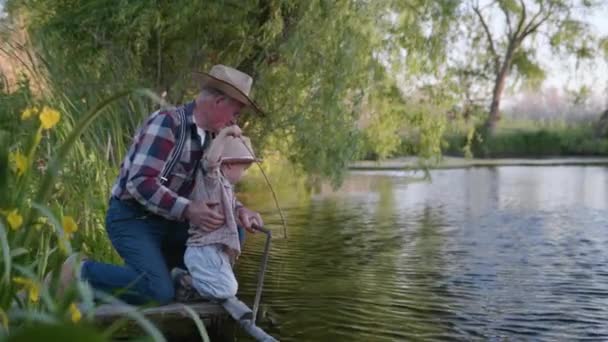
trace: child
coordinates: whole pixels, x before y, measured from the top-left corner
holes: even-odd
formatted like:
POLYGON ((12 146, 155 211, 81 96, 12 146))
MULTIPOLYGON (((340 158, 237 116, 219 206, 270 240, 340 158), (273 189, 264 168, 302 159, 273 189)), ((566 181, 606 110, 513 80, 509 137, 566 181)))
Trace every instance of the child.
POLYGON ((241 135, 241 129, 235 125, 223 129, 213 141, 203 159, 202 168, 197 175, 197 186, 193 193, 193 199, 218 203, 216 207, 225 218, 224 224, 217 229, 208 229, 204 227, 191 226, 189 230, 189 237, 184 258, 185 263, 191 276, 192 285, 203 298, 210 299, 226 299, 236 296, 238 285, 232 267, 241 250, 235 210, 236 202, 233 186, 242 178, 245 171, 256 159, 253 153, 249 139, 241 135))
MULTIPOLYGON (((232 265, 240 253, 240 242, 236 219, 236 201, 233 187, 242 177, 245 171, 255 160, 249 139, 241 135, 239 126, 231 126, 223 129, 213 141, 203 159, 202 168, 197 174, 197 185, 193 194, 193 199, 217 203, 217 208, 225 218, 224 224, 217 229, 208 229, 191 225, 184 260, 190 275, 177 269, 173 273, 175 281, 180 282, 185 301, 197 298, 191 291, 192 286, 202 298, 219 301, 224 308, 239 324, 247 332, 258 341, 278 341, 255 325, 252 311, 242 302, 236 298, 238 284, 232 269, 232 265)), ((177 298, 181 297, 178 290, 177 298)))

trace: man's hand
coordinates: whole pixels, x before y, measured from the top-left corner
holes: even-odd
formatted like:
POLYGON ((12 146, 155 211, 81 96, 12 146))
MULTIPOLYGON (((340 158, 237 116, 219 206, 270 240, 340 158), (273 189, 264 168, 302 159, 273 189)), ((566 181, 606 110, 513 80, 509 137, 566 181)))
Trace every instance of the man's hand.
POLYGON ((251 226, 256 225, 259 227, 263 227, 263 222, 260 214, 245 207, 241 206, 237 211, 237 217, 241 226, 242 226, 250 232, 255 233, 256 231, 251 226))
POLYGON ((237 125, 233 125, 224 128, 221 130, 216 138, 212 140, 211 144, 203 157, 210 163, 214 165, 219 164, 224 147, 228 137, 235 138, 240 137, 242 133, 241 129, 237 125))
POLYGON ((219 138, 223 138, 228 136, 235 137, 239 137, 242 135, 242 131, 239 126, 235 125, 231 125, 224 128, 219 132, 218 137, 219 138))
POLYGON ((192 225, 208 230, 213 230, 217 229, 224 224, 225 218, 218 210, 219 202, 208 201, 200 202, 196 202, 192 201, 188 206, 185 213, 185 217, 192 225))

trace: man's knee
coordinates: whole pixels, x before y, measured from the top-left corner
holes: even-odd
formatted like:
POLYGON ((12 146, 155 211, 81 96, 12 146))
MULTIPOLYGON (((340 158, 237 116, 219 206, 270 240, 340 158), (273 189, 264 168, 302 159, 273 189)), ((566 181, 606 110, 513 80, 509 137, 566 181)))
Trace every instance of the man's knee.
POLYGON ((156 302, 161 305, 165 305, 173 302, 175 294, 175 289, 171 281, 169 281, 162 284, 158 284, 150 283, 149 286, 149 297, 156 302))

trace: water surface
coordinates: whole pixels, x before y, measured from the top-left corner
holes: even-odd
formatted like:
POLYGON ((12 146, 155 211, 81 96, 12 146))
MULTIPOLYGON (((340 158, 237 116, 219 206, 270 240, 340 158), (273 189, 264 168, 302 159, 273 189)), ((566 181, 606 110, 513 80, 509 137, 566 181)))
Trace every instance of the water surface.
MULTIPOLYGON (((608 167, 500 167, 431 171, 432 182, 412 182, 409 172, 352 172, 339 192, 315 195, 311 200, 284 208, 289 227, 289 240, 274 240, 263 300, 264 310, 274 322, 263 321, 261 325, 283 341, 526 340, 608 340, 608 167)), ((249 239, 237 270, 241 286, 240 295, 251 304, 263 241, 261 235, 249 239)), ((281 237, 279 219, 271 203, 258 204, 276 236, 281 237)))

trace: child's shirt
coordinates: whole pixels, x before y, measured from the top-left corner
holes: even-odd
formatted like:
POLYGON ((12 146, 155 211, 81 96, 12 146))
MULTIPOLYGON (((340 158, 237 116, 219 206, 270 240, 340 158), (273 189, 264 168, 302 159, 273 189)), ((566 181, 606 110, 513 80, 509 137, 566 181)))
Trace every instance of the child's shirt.
POLYGON ((199 169, 196 176, 196 185, 192 195, 192 199, 198 201, 211 201, 219 203, 219 210, 225 219, 224 224, 217 229, 213 230, 206 229, 205 227, 198 227, 191 225, 188 231, 190 236, 187 242, 187 246, 202 246, 214 244, 221 244, 225 246, 233 261, 240 253, 240 243, 235 213, 236 204, 236 200, 232 184, 221 174, 219 162, 212 163, 206 161, 202 163, 206 173, 199 169))

